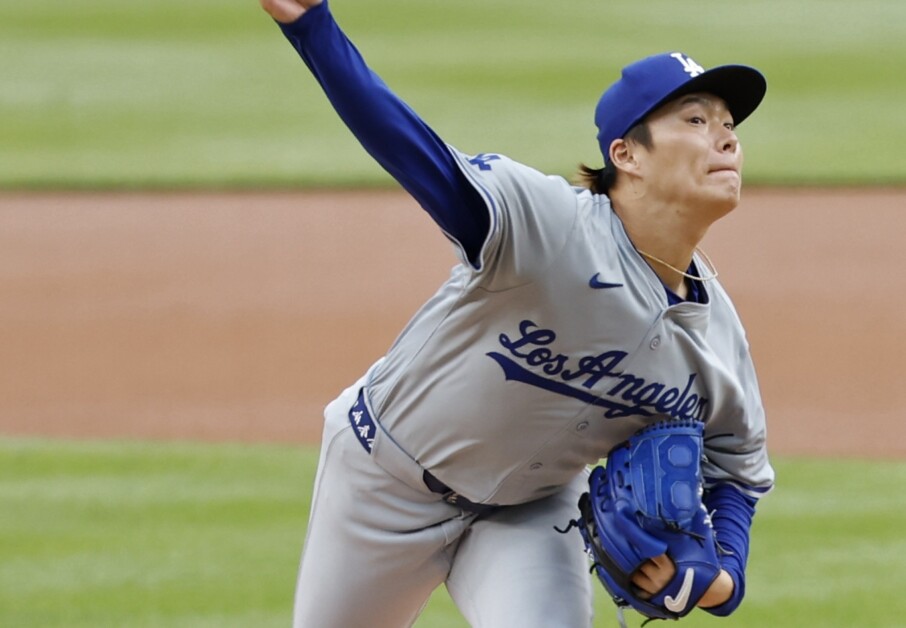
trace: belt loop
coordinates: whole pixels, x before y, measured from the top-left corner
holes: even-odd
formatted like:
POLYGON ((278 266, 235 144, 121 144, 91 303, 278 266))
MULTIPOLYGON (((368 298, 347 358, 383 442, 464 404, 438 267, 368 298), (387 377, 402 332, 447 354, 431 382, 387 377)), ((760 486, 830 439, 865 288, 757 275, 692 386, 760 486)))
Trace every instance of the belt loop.
POLYGON ((423 477, 425 485, 433 492, 441 495, 444 501, 465 511, 481 515, 490 513, 500 507, 496 505, 477 503, 471 501, 454 491, 443 483, 427 470, 424 470, 423 477))

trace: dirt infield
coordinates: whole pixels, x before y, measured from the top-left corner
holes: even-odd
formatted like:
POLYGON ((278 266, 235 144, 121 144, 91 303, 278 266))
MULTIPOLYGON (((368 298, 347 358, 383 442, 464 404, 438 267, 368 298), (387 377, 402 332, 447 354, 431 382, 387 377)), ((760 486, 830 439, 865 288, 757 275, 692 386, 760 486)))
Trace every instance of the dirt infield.
MULTIPOLYGON (((408 197, 394 191, 240 194, 0 194, 0 434, 21 435, 312 442, 319 433, 321 407, 386 349, 409 316, 447 275, 454 259, 447 242, 408 197)), ((774 453, 906 457, 906 388, 901 380, 906 343, 906 190, 798 191, 748 189, 738 211, 714 227, 705 244, 746 323, 769 416, 771 447, 774 453)))

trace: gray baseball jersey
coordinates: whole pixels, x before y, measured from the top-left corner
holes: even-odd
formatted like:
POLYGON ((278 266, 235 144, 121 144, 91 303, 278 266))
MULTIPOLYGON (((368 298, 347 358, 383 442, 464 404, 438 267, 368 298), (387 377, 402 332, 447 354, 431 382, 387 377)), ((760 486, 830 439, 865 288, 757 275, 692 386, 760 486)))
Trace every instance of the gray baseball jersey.
POLYGON ((365 393, 374 417, 401 448, 455 491, 477 502, 512 505, 550 495, 642 425, 663 418, 693 418, 705 421, 708 462, 703 474, 710 480, 729 480, 756 497, 772 484, 773 474, 766 455, 764 414, 744 331, 729 298, 716 280, 707 284, 707 303, 684 302, 670 307, 661 280, 635 250, 607 199, 492 153, 470 157, 456 153, 462 170, 486 198, 492 228, 477 269, 463 259, 440 290, 420 309, 372 373, 365 393))

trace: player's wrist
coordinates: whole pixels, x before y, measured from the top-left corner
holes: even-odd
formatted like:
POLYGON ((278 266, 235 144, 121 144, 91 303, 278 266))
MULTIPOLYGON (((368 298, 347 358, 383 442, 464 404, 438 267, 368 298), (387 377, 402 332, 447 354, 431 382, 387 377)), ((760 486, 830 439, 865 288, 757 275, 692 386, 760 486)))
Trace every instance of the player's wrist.
POLYGON ((701 608, 710 608, 719 606, 729 601, 733 594, 735 585, 731 575, 725 570, 721 569, 717 577, 699 601, 697 605, 701 608))
POLYGON ((309 9, 321 4, 321 0, 259 0, 262 7, 273 19, 282 24, 290 24, 298 20, 309 9))

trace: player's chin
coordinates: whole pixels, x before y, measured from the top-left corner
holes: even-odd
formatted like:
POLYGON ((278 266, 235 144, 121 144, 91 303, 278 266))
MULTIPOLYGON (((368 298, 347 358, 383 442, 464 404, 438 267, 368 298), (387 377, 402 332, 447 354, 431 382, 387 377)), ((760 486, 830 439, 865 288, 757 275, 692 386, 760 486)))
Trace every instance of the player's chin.
POLYGON ((711 224, 725 216, 736 208, 739 203, 739 194, 735 194, 724 192, 718 193, 713 190, 708 190, 708 193, 699 195, 695 202, 696 212, 706 223, 711 224))
POLYGON ((716 213, 722 215, 730 212, 738 206, 741 198, 741 181, 737 176, 736 178, 726 177, 722 180, 712 181, 708 187, 707 194, 709 204, 713 206, 716 213))

